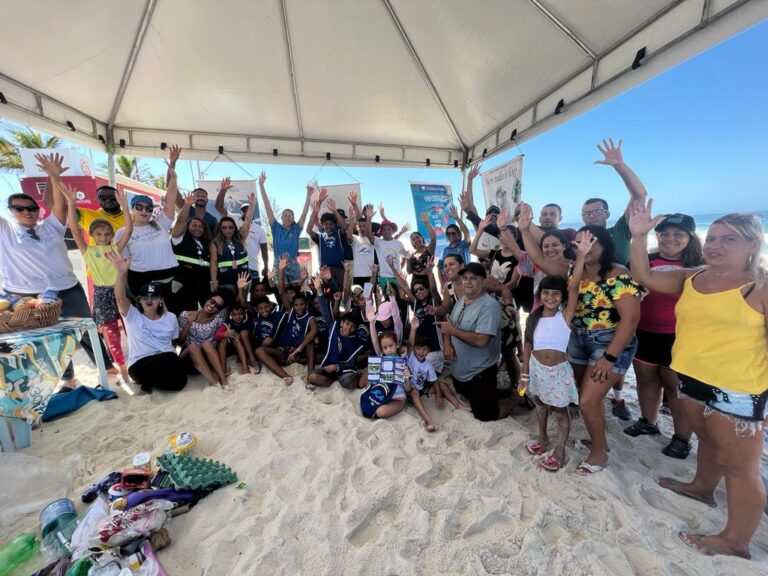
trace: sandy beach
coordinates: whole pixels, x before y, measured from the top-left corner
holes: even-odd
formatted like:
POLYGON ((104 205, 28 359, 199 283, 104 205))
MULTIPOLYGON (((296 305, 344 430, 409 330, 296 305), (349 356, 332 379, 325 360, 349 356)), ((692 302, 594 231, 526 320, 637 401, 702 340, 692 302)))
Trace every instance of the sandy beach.
MULTIPOLYGON (((158 456, 166 447, 168 435, 187 430, 198 435, 194 456, 218 459, 234 469, 247 488, 224 487, 166 525, 174 542, 158 555, 170 574, 215 576, 230 574, 487 574, 597 576, 725 575, 754 576, 768 574, 768 520, 761 525, 752 543, 753 560, 702 556, 677 540, 681 529, 709 532, 724 525, 726 513, 723 485, 716 491, 717 510, 660 489, 653 480, 660 474, 691 478, 696 456, 680 462, 659 454, 671 431, 671 420, 662 415, 663 437, 633 439, 620 432, 624 422, 608 416, 611 461, 606 471, 586 479, 573 472, 586 452, 572 447, 565 470, 553 475, 538 468, 523 446, 535 432, 535 414, 521 411, 504 420, 487 424, 474 420, 470 413, 436 408, 431 398, 426 405, 440 426, 436 433, 425 432, 413 407, 386 421, 370 421, 359 416, 358 394, 337 387, 307 391, 300 380, 288 388, 266 371, 259 376, 233 376, 230 392, 206 387, 195 377, 182 393, 131 397, 120 391, 120 400, 88 404, 77 413, 43 425, 33 432, 33 444, 22 453, 60 463, 59 488, 49 498, 68 496, 79 502, 81 492, 106 472, 127 468, 134 453, 147 450, 158 456)), ((37 529, 37 510, 0 524, 0 541, 7 541, 20 531, 37 529)), ((572 438, 587 437, 581 420, 575 420, 572 438)), ((93 371, 79 367, 79 377, 87 383, 93 379, 93 371)), ((630 389, 633 414, 638 410, 630 389)), ((6 504, 15 496, 4 491, 6 504)))

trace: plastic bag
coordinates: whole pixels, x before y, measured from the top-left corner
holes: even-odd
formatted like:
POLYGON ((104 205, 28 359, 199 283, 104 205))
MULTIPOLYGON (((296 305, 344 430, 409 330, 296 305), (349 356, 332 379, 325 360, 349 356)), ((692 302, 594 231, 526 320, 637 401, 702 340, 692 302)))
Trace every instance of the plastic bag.
POLYGON ((87 552, 94 537, 98 537, 99 527, 109 518, 110 510, 109 505, 104 498, 99 497, 91 504, 86 513, 80 521, 80 524, 72 535, 70 542, 70 547, 73 551, 73 558, 79 558, 82 554, 87 552))
POLYGON ((104 546, 109 547, 122 546, 138 538, 160 529, 171 517, 170 510, 174 508, 174 503, 160 499, 140 504, 124 512, 115 513, 106 521, 101 524, 96 535, 92 540, 91 546, 104 546))
POLYGON ((0 526, 13 526, 25 515, 33 513, 38 514, 50 502, 68 495, 72 484, 71 469, 53 461, 20 453, 0 453, 0 511, 0 526))
POLYGON ((145 541, 141 547, 141 553, 145 556, 145 560, 136 573, 136 576, 168 576, 168 574, 160 563, 152 546, 149 541, 145 541))

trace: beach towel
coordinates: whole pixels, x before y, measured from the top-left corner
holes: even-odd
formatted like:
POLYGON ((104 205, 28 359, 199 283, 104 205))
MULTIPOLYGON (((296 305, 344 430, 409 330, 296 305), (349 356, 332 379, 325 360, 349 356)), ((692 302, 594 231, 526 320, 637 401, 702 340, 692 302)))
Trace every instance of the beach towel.
POLYGON ((86 386, 79 386, 70 392, 54 394, 50 397, 44 413, 43 412, 42 421, 49 421, 53 419, 75 411, 92 400, 102 401, 116 399, 118 396, 115 392, 86 386))

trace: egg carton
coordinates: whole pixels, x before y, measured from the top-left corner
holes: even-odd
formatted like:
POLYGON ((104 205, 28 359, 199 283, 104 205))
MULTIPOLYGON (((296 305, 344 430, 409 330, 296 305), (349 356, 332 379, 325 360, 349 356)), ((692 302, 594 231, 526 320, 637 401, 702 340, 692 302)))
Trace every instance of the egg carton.
POLYGON ((167 453, 158 457, 158 465, 167 475, 162 484, 167 484, 171 481, 177 488, 195 490, 227 485, 237 481, 237 476, 230 468, 217 461, 191 457, 186 455, 178 455, 171 453, 167 453))

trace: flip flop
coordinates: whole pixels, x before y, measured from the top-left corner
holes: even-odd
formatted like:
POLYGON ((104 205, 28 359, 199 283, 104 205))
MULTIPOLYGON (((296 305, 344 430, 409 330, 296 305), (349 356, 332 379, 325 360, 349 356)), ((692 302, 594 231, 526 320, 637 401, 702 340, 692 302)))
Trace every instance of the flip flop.
POLYGON ((526 444, 526 450, 532 455, 537 456, 542 455, 546 452, 547 448, 537 441, 533 441, 526 444))
POLYGON ((657 483, 663 488, 667 489, 675 493, 706 505, 712 508, 716 508, 717 504, 714 498, 710 501, 704 499, 698 496, 685 491, 682 489, 683 482, 673 478, 665 477, 661 477, 657 479, 657 483))
POLYGON ((586 462, 582 462, 576 470, 576 473, 581 476, 590 476, 599 473, 605 469, 605 465, 601 465, 591 464, 586 462))
POLYGON ((551 454, 539 463, 539 467, 550 472, 557 472, 563 467, 564 463, 558 460, 555 456, 551 454))
POLYGON ((723 555, 735 556, 749 560, 751 559, 751 555, 749 552, 743 553, 727 553, 720 551, 707 541, 703 539, 705 535, 701 534, 695 534, 688 532, 679 532, 678 536, 686 545, 700 553, 709 556, 723 555))

